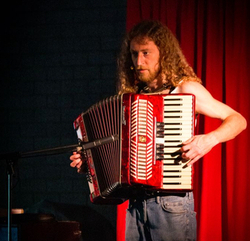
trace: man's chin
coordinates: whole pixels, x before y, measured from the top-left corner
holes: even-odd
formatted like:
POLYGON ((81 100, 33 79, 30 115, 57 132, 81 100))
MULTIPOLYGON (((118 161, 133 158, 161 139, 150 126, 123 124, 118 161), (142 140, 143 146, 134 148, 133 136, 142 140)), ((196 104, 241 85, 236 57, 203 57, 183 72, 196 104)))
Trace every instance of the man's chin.
POLYGON ((145 83, 149 83, 153 81, 153 79, 152 78, 148 78, 140 76, 137 78, 141 81, 145 83))

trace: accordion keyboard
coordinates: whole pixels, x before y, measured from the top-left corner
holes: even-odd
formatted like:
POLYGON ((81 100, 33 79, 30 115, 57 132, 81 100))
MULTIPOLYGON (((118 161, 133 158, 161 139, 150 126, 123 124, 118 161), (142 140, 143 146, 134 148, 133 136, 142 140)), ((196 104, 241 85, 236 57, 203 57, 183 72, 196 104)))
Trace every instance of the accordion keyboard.
POLYGON ((164 137, 161 139, 160 143, 163 148, 163 189, 176 189, 178 185, 178 189, 192 189, 192 166, 185 167, 185 163, 186 162, 182 161, 180 150, 182 143, 187 140, 193 136, 194 117, 194 108, 192 108, 193 104, 193 95, 169 95, 164 97, 164 125, 162 125, 164 129, 164 137))

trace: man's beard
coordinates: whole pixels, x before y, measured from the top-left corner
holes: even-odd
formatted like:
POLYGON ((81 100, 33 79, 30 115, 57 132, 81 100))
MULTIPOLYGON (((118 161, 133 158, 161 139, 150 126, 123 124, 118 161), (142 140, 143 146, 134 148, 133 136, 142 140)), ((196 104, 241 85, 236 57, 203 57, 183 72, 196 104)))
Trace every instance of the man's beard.
MULTIPOLYGON (((159 69, 153 72, 151 72, 147 70, 148 73, 145 75, 146 74, 141 74, 138 72, 137 71, 137 76, 139 80, 146 83, 150 83, 151 82, 159 77, 159 69)), ((143 68, 138 68, 138 70, 142 69, 143 68)))

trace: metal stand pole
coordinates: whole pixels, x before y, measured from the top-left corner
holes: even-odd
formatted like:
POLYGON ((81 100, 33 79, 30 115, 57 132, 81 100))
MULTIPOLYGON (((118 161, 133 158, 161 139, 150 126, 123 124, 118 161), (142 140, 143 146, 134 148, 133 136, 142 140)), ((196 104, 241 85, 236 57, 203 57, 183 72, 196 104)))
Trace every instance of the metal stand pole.
POLYGON ((8 207, 7 211, 8 223, 8 241, 12 241, 12 222, 12 179, 14 172, 14 160, 7 160, 7 170, 8 188, 8 207))

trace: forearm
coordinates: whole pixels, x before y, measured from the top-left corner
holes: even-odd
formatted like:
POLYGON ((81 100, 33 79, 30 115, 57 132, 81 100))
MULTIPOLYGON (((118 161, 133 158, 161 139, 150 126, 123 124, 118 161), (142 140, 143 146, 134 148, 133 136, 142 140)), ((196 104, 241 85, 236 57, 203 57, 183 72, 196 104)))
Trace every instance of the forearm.
POLYGON ((224 119, 221 125, 215 130, 205 134, 201 135, 197 135, 183 143, 181 150, 183 154, 182 155, 183 159, 189 160, 189 165, 191 165, 208 153, 213 147, 220 143, 228 141, 234 138, 242 131, 246 128, 246 119, 236 112, 224 119))

